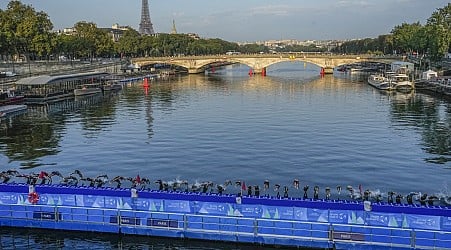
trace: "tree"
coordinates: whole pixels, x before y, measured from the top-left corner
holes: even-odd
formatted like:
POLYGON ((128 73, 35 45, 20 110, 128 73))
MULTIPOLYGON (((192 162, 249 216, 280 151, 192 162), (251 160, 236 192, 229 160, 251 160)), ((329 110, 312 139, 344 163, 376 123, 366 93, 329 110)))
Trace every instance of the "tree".
POLYGON ((422 34, 421 30, 423 29, 422 25, 418 22, 411 24, 404 23, 400 25, 394 27, 394 28, 391 32, 393 36, 393 40, 395 49, 402 53, 408 52, 410 53, 417 49, 419 45, 418 46, 417 42, 422 40, 421 35, 422 34))
POLYGON ((1 12, 0 19, 0 30, 2 30, 2 34, 0 38, 9 46, 7 53, 18 54, 25 54, 28 58, 31 53, 39 53, 43 54, 49 49, 44 49, 48 41, 47 39, 53 26, 47 14, 43 12, 37 12, 30 6, 22 4, 20 1, 11 1, 8 5, 6 10, 1 12))
POLYGON ((426 26, 426 32, 428 36, 429 55, 431 59, 437 61, 442 59, 445 54, 450 51, 451 45, 451 3, 448 3, 446 7, 440 8, 434 12, 428 20, 426 26))
POLYGON ((83 21, 79 21, 81 22, 77 22, 74 26, 75 31, 75 35, 78 39, 78 43, 79 42, 83 45, 80 49, 80 54, 84 57, 90 58, 91 61, 93 59, 96 49, 96 41, 98 29, 95 23, 83 21))
POLYGON ((128 29, 130 30, 126 30, 119 40, 115 45, 115 50, 120 54, 126 56, 132 57, 137 56, 140 50, 140 39, 141 41, 140 35, 137 31, 133 29, 128 29))

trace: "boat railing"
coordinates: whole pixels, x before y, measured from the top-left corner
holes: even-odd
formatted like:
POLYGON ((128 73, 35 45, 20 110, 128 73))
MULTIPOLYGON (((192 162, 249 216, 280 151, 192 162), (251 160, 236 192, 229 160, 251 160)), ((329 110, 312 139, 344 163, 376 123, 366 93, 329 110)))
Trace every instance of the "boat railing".
POLYGON ((221 235, 223 240, 236 241, 248 240, 255 243, 259 239, 266 243, 272 244, 282 240, 309 242, 313 242, 336 245, 344 244, 363 245, 371 245, 387 247, 392 247, 444 249, 451 249, 451 232, 410 228, 372 226, 361 224, 351 224, 289 220, 270 218, 256 218, 244 217, 239 215, 233 216, 154 211, 147 211, 115 208, 70 206, 29 204, 25 203, 21 205, 13 204, 0 204, 0 221, 2 226, 15 226, 19 220, 24 227, 35 227, 39 224, 41 228, 116 232, 131 233, 146 232, 146 234, 162 232, 170 232, 187 235, 201 235, 206 239, 210 235, 221 235))

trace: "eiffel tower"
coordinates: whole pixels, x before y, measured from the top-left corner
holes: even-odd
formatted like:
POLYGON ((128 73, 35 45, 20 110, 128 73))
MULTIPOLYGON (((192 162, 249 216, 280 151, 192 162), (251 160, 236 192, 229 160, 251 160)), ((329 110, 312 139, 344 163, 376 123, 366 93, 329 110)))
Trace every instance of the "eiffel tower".
POLYGON ((139 25, 139 33, 143 35, 151 35, 155 34, 152 23, 151 22, 149 11, 149 9, 148 0, 142 0, 141 22, 139 25))

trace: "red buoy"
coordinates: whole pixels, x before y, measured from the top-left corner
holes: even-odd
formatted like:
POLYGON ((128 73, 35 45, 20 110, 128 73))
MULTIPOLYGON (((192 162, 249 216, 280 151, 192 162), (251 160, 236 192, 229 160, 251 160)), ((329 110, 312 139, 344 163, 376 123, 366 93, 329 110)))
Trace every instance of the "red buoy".
POLYGON ((324 76, 325 74, 325 70, 322 66, 320 73, 321 76, 324 76))
POLYGON ((249 74, 248 72, 249 76, 253 76, 254 73, 252 69, 249 69, 249 74))
POLYGON ((146 76, 144 79, 143 87, 148 88, 149 86, 148 79, 146 76))

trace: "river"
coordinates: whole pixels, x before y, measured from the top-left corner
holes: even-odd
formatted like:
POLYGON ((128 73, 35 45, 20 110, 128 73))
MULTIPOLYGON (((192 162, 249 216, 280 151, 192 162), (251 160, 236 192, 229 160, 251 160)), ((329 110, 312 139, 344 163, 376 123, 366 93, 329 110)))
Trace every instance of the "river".
MULTIPOLYGON (((299 179, 301 187, 319 185, 323 197, 325 187, 332 187, 332 197, 339 197, 334 187, 351 185, 386 196, 388 190, 403 194, 417 192, 440 195, 449 195, 451 181, 451 107, 449 101, 420 93, 383 93, 369 86, 363 76, 338 73, 320 78, 318 67, 293 61, 270 66, 267 77, 247 75, 248 68, 241 65, 232 65, 201 75, 178 76, 170 80, 152 81, 149 89, 145 90, 141 84, 130 84, 117 94, 70 100, 60 103, 30 107, 26 114, 3 120, 0 124, 0 162, 2 170, 13 169, 26 173, 57 170, 66 175, 77 169, 87 176, 94 177, 105 173, 111 178, 118 175, 134 177, 138 175, 155 180, 161 179, 167 181, 182 179, 191 183, 205 181, 222 183, 226 180, 242 180, 248 185, 262 185, 266 178, 272 183, 290 187, 289 196, 300 197, 302 192, 291 187, 294 178, 299 179)), ((136 239, 80 234, 66 234, 53 237, 38 231, 16 233, 3 230, 0 234, 2 247, 12 242, 32 243, 33 249, 45 248, 47 243, 59 248, 72 244, 81 249, 88 244, 102 248, 132 247, 158 249, 162 246, 179 249, 255 249, 250 246, 155 239, 136 239), (49 242, 38 241, 43 237, 49 242)), ((238 189, 230 187, 226 192, 235 193, 238 189)), ((345 198, 345 189, 339 198, 345 198)))

